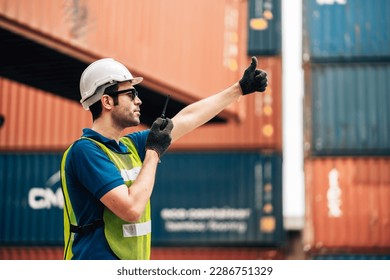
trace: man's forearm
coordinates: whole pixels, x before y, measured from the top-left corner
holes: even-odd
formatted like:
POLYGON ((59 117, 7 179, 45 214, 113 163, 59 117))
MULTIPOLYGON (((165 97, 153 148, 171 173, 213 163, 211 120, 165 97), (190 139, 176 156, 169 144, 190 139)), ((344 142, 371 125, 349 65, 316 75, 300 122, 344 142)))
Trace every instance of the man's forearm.
POLYGON ((150 198, 154 185, 156 171, 159 159, 158 153, 152 150, 147 150, 143 166, 136 180, 135 180, 130 188, 123 184, 107 192, 101 199, 102 203, 116 215, 122 219, 129 222, 135 222, 139 220, 144 211, 146 205, 150 198))

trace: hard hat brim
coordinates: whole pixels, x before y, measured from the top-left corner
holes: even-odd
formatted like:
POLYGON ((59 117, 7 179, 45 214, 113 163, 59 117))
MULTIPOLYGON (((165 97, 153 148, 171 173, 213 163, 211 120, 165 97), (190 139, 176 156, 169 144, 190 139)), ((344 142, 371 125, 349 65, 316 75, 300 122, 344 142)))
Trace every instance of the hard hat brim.
POLYGON ((134 77, 134 78, 130 80, 131 84, 132 86, 133 84, 133 86, 138 84, 142 82, 143 81, 143 77, 134 77))

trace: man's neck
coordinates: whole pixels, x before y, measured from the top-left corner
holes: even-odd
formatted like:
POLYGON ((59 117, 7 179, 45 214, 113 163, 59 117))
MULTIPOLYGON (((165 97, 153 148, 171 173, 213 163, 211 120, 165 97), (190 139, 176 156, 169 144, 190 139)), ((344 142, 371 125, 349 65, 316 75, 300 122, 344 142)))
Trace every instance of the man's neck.
POLYGON ((95 120, 91 128, 93 130, 97 132, 103 136, 107 138, 115 140, 118 144, 119 143, 119 139, 121 135, 122 131, 122 129, 118 128, 113 125, 107 123, 100 119, 96 120, 95 120))

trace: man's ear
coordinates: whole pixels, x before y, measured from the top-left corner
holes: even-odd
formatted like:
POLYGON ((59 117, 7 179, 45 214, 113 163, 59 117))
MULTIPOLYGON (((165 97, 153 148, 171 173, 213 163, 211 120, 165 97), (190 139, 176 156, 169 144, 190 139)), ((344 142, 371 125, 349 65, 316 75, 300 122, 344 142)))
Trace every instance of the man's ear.
POLYGON ((113 99, 108 95, 104 94, 101 98, 102 106, 103 107, 109 110, 111 110, 113 106, 113 99))

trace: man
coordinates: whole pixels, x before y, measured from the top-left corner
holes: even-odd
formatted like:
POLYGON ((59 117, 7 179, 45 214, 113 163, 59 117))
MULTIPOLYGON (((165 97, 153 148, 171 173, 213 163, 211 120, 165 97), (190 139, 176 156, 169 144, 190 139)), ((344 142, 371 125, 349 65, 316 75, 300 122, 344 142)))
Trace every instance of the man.
POLYGON ((257 59, 253 56, 251 65, 246 69, 241 80, 223 91, 187 106, 171 119, 158 118, 153 124, 150 130, 140 131, 121 137, 122 132, 125 128, 140 125, 140 107, 142 103, 134 86, 142 81, 142 77, 133 77, 125 66, 110 58, 102 59, 94 62, 85 69, 80 80, 81 102, 84 108, 91 111, 93 120, 92 128, 84 128, 82 137, 71 145, 65 152, 61 164, 61 180, 65 201, 64 214, 65 242, 64 259, 149 259, 151 242, 150 198, 152 193, 157 168, 159 161, 171 143, 208 121, 241 96, 257 91, 264 92, 267 85, 267 76, 265 72, 257 69, 257 59))

